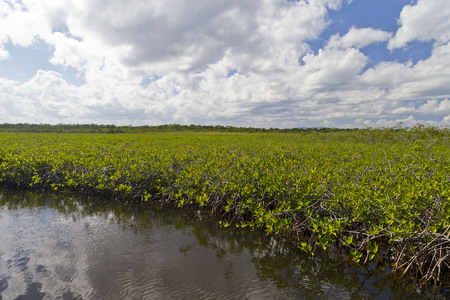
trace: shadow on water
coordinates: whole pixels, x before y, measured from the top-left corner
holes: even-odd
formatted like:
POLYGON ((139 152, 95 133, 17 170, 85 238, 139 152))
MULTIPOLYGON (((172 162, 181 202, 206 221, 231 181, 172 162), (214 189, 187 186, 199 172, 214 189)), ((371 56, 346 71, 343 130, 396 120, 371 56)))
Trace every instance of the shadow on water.
POLYGON ((361 269, 320 255, 312 257, 298 251, 291 243, 242 228, 220 228, 212 218, 198 211, 130 207, 97 198, 79 198, 72 195, 5 192, 0 195, 0 299, 233 299, 414 299, 445 298, 448 294, 433 295, 430 291, 409 286, 381 272, 369 274, 361 269))

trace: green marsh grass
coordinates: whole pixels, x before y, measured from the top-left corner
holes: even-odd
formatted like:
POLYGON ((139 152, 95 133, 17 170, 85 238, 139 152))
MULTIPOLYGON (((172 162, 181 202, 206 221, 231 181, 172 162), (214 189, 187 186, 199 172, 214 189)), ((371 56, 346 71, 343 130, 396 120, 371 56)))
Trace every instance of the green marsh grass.
POLYGON ((267 133, 242 134, 230 133, 120 134, 0 133, 0 187, 63 191, 102 195, 131 202, 149 202, 201 208, 217 216, 221 226, 248 227, 263 230, 269 234, 291 236, 302 250, 314 255, 316 251, 341 251, 356 263, 364 266, 372 262, 389 266, 393 271, 414 277, 421 281, 438 283, 448 277, 450 257, 450 137, 448 129, 419 126, 407 129, 371 129, 331 132, 267 133))

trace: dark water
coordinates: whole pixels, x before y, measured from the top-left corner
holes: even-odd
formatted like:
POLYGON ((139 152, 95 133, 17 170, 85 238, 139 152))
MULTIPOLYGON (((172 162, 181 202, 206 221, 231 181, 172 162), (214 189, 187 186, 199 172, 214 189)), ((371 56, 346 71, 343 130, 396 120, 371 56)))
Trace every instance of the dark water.
POLYGON ((418 292, 380 273, 369 275, 364 271, 323 257, 310 257, 302 254, 287 242, 279 241, 260 233, 255 233, 239 228, 221 228, 210 218, 195 211, 185 212, 171 210, 131 208, 93 198, 81 199, 68 195, 53 195, 3 192, 0 196, 0 299, 390 299, 415 299, 428 297, 423 290, 418 292))

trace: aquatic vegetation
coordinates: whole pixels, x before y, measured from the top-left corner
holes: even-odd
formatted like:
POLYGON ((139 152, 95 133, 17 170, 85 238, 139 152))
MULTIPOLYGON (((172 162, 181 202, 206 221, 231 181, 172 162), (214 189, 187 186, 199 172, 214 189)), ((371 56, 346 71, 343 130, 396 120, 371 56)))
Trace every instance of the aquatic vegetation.
POLYGON ((251 227, 261 229, 270 234, 281 234, 295 238, 300 249, 309 253, 325 250, 341 250, 359 264, 371 262, 388 263, 393 270, 413 275, 424 280, 439 282, 449 272, 450 244, 450 135, 448 130, 419 126, 407 129, 387 129, 322 132, 236 134, 89 134, 62 134, 0 133, 0 186, 9 187, 74 191, 91 194, 100 194, 129 201, 146 201, 168 203, 181 207, 200 207, 218 216, 223 227, 251 227))

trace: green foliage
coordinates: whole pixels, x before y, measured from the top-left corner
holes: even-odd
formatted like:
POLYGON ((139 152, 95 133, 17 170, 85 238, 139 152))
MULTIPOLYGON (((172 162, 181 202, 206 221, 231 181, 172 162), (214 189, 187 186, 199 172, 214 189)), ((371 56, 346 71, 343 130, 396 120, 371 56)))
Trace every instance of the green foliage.
POLYGON ((347 250, 353 260, 359 263, 388 260, 397 266, 406 267, 405 263, 414 260, 419 265, 433 265, 426 253, 436 245, 444 245, 444 255, 448 254, 450 243, 445 237, 450 227, 450 147, 448 130, 420 126, 408 129, 388 129, 321 132, 238 134, 125 134, 115 135, 93 134, 60 134, 0 133, 0 185, 6 187, 64 190, 101 194, 130 201, 156 201, 172 203, 178 207, 191 206, 200 207, 222 218, 222 227, 249 227, 262 229, 268 234, 291 234, 300 240, 299 247, 308 253, 340 247, 347 250))
POLYGON ((32 124, 24 123, 14 124, 4 123, 0 125, 0 132, 17 132, 40 133, 105 133, 109 134, 128 133, 169 133, 192 132, 231 132, 252 133, 275 132, 288 132, 292 133, 299 132, 329 132, 348 131, 353 129, 321 128, 297 128, 283 129, 273 128, 267 129, 263 128, 241 127, 214 125, 192 125, 169 124, 153 126, 121 126, 109 125, 87 124, 59 124, 55 125, 45 124, 32 124))

